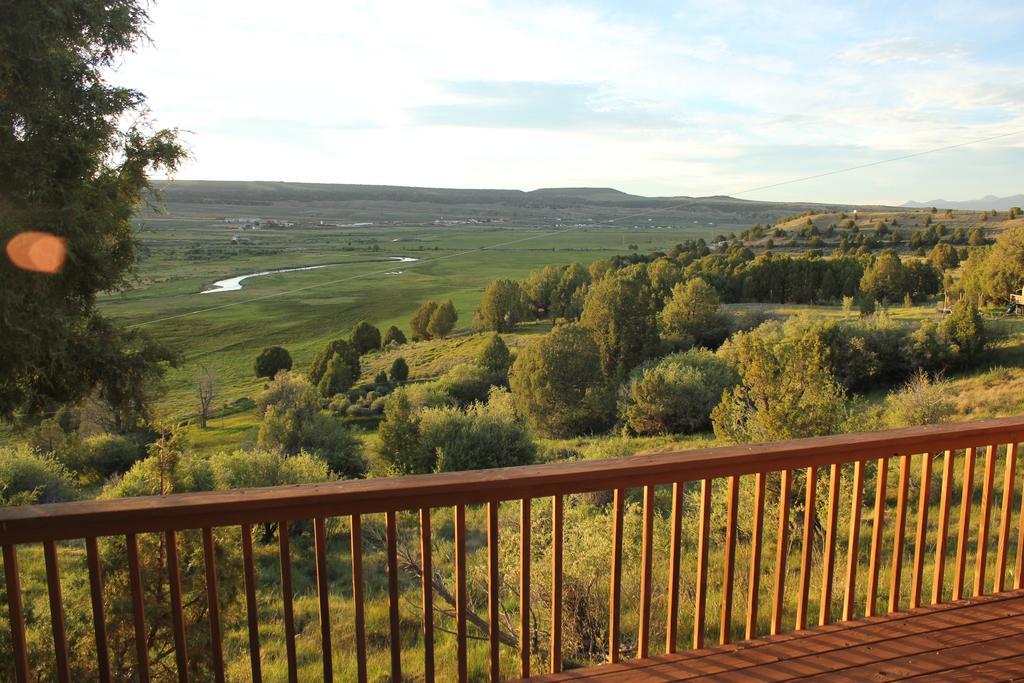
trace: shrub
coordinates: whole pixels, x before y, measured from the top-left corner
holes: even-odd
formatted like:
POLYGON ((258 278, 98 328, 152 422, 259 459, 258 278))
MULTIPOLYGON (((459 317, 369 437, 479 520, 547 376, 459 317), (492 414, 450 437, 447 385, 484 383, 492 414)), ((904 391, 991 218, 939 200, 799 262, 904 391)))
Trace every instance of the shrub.
POLYGON ((620 407, 620 418, 630 430, 639 435, 686 433, 697 431, 710 425, 710 413, 721 399, 724 391, 733 387, 739 380, 737 373, 728 362, 703 349, 695 349, 682 353, 674 354, 654 362, 649 362, 634 371, 628 384, 624 387, 620 407))
POLYGON ((960 357, 959 364, 965 366, 977 361, 984 351, 987 342, 985 329, 983 321, 978 310, 967 298, 962 298, 955 304, 951 313, 942 322, 939 327, 940 333, 949 341, 960 357))
POLYGON ((407 381, 409 374, 409 368, 407 363, 402 357, 398 357, 393 362, 390 369, 390 381, 397 384, 407 381))
POLYGON ((918 371, 907 383, 887 396, 885 407, 887 420, 892 427, 901 427, 934 424, 943 422, 955 412, 955 406, 949 397, 950 391, 947 382, 939 380, 935 381, 924 371, 918 371))
POLYGON ((519 353, 510 372, 510 383, 517 408, 536 429, 555 437, 577 435, 606 429, 610 424, 614 408, 614 396, 608 388, 601 370, 601 355, 588 329, 574 325, 565 325, 556 328, 519 353))
POLYGON ((670 298, 660 315, 663 336, 677 348, 683 349, 698 346, 716 348, 729 336, 730 326, 728 317, 720 312, 720 300, 717 291, 701 278, 694 278, 685 283, 675 285, 670 298))
POLYGON ((494 333, 487 340, 477 357, 477 365, 483 369, 492 378, 492 382, 496 384, 506 384, 512 360, 510 352, 500 335, 494 333))
POLYGON ((83 483, 95 484, 128 471, 136 461, 144 457, 144 450, 137 441, 126 436, 107 434, 103 434, 87 438, 77 445, 61 452, 59 458, 66 468, 78 476, 83 483))
POLYGON ((384 347, 387 347, 393 345, 397 346, 404 345, 407 341, 405 336, 401 329, 393 325, 387 329, 384 335, 382 343, 384 347))
POLYGON ((214 484, 217 489, 233 489, 323 482, 335 479, 324 460, 304 452, 291 456, 287 456, 279 451, 262 449, 249 450, 239 450, 218 453, 210 457, 209 463, 212 473, 214 484))
POLYGON ((381 334, 378 328, 364 320, 357 323, 353 329, 351 335, 351 342, 360 356, 364 355, 370 351, 379 350, 381 346, 381 334))
POLYGON ((52 457, 35 453, 26 445, 0 448, 0 506, 15 505, 28 505, 61 502, 73 499, 76 494, 74 483, 68 471, 52 457))
POLYGON ((474 365, 464 364, 453 368, 437 381, 440 385, 456 404, 464 407, 476 402, 486 401, 491 384, 490 377, 483 369, 474 365))
POLYGON ((657 351, 659 341, 655 298, 647 280, 646 271, 634 266, 618 272, 597 282, 587 292, 580 323, 591 331, 599 352, 600 366, 607 378, 622 377, 657 351))
MULTIPOLYGON (((315 357, 309 373, 310 382, 318 388, 330 369, 335 376, 324 386, 329 390, 341 385, 345 377, 350 377, 348 386, 358 378, 361 372, 360 355, 355 346, 345 339, 335 339, 327 344, 315 357), (331 361, 337 359, 333 369, 329 368, 331 361)), ((344 391, 347 387, 338 391, 344 391)))
POLYGON ((291 370, 292 366, 292 359, 288 351, 282 347, 278 346, 266 347, 257 357, 254 366, 256 377, 264 377, 268 379, 273 379, 279 372, 291 370))
POLYGON ((366 464, 360 453, 361 445, 341 421, 329 415, 318 412, 304 414, 289 410, 280 411, 274 407, 269 407, 259 430, 257 443, 261 448, 281 451, 288 456, 304 451, 323 459, 334 474, 346 477, 363 477, 366 472, 366 464))

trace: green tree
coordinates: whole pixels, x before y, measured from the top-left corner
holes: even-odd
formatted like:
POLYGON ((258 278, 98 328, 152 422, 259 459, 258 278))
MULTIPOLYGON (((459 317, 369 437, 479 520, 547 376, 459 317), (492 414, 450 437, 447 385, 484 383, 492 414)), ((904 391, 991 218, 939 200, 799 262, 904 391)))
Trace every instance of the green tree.
POLYGON ((971 365, 983 354, 987 341, 984 323, 978 309, 966 298, 962 298, 954 306, 950 314, 942 322, 939 327, 939 332, 952 344, 955 351, 960 356, 959 365, 971 365))
POLYGON ((410 321, 410 327, 415 338, 422 339, 429 339, 430 335, 428 328, 432 317, 439 303, 435 301, 427 301, 418 308, 413 315, 410 321))
POLYGON ((400 388, 391 394, 385 402, 384 417, 378 428, 379 455, 397 473, 402 474, 425 473, 433 471, 436 456, 421 439, 419 415, 410 398, 406 388, 400 388))
POLYGON ((366 321, 359 321, 353 329, 351 335, 351 341, 357 352, 361 356, 371 351, 379 350, 381 347, 381 334, 378 328, 366 321))
POLYGON ((383 340, 383 346, 387 347, 393 344, 397 346, 404 345, 407 341, 405 336, 401 329, 393 325, 392 324, 385 333, 383 340))
POLYGON ((279 372, 292 370, 292 358, 289 352, 281 346, 266 347, 257 357, 255 363, 255 372, 257 377, 263 377, 269 379, 273 379, 279 372))
POLYGON ((1001 303, 1007 302, 1011 294, 1019 293, 1024 285, 1024 226, 1017 226, 1003 231, 988 251, 984 267, 984 293, 989 300, 1001 303))
POLYGON ((448 300, 447 302, 439 304, 433 311, 427 326, 427 330, 429 338, 442 339, 446 337, 453 329, 458 319, 458 315, 456 310, 452 301, 448 300))
POLYGON ((657 315, 653 294, 647 281, 646 272, 641 269, 628 268, 606 277, 592 285, 588 290, 580 322, 591 331, 600 353, 600 367, 607 377, 622 377, 634 367, 655 353, 658 347, 657 315))
POLYGON ((519 353, 511 369, 509 379, 516 406, 533 427, 546 434, 558 437, 589 433, 605 429, 609 426, 614 409, 614 398, 605 381, 601 368, 601 355, 590 330, 576 325, 564 325, 556 328, 519 353))
POLYGON ((695 346, 718 347, 729 334, 729 321, 720 311, 720 299, 717 291, 701 278, 694 278, 686 282, 675 285, 670 298, 661 312, 660 318, 663 337, 679 348, 687 348, 695 346))
POLYGON ((753 332, 736 334, 726 352, 734 356, 741 383, 725 394, 710 415, 716 436, 738 442, 764 442, 841 432, 848 416, 846 392, 825 366, 819 343, 777 343, 767 336, 753 332))
POLYGON ((494 333, 487 340, 477 357, 477 365, 483 369, 486 373, 495 379, 497 384, 507 384, 508 373, 512 363, 511 353, 500 335, 494 333))
POLYGON ((68 501, 76 497, 76 487, 71 474, 52 456, 35 453, 25 444, 14 447, 0 447, 0 506, 17 505, 30 505, 68 501))
POLYGON ((634 370, 628 383, 624 388, 619 410, 620 419, 635 433, 639 435, 685 433, 697 431, 709 425, 711 412, 721 399, 723 392, 733 387, 740 380, 735 370, 727 361, 704 349, 692 349, 684 353, 675 354, 645 364, 634 370))
POLYGON ((327 386, 339 386, 344 383, 339 380, 348 378, 348 385, 342 391, 346 389, 357 380, 361 373, 360 355, 352 343, 344 339, 335 339, 328 343, 315 357, 309 373, 309 379, 314 385, 319 386, 328 370, 332 359, 338 358, 334 371, 336 378, 331 380, 327 386))
POLYGON ((860 283, 861 290, 875 299, 879 300, 900 301, 907 290, 906 273, 902 261, 894 251, 888 250, 879 255, 865 271, 860 283))
POLYGON ((552 317, 573 321, 578 320, 581 313, 586 290, 590 282, 590 273, 581 263, 573 263, 565 268, 557 286, 552 294, 551 311, 552 317))
POLYGON ((46 232, 52 262, 35 266, 45 272, 24 269, 0 255, 0 415, 10 417, 15 411, 40 412, 58 404, 78 401, 112 379, 112 366, 122 365, 119 355, 132 352, 142 332, 120 333, 97 311, 97 294, 124 288, 136 259, 134 214, 150 190, 149 172, 173 172, 185 155, 174 130, 151 130, 143 93, 107 82, 109 70, 146 38, 147 6, 133 0, 57 0, 41 3, 24 0, 5 3, 0 24, 0 205, 0 244, 8 245, 18 233, 46 232))
POLYGON ((350 389, 359 377, 353 374, 352 366, 343 356, 336 354, 330 358, 324 373, 317 385, 317 389, 322 396, 331 397, 350 389))
POLYGON ((391 366, 389 375, 392 382, 397 383, 402 383, 408 380, 409 372, 409 368, 407 363, 404 358, 398 357, 393 362, 391 366))
POLYGON ((956 268, 959 264, 959 258, 956 250, 952 245, 945 243, 937 243, 929 252, 927 257, 934 267, 940 270, 947 270, 956 268))
POLYGON ((516 324, 526 319, 528 311, 523 291, 518 282, 511 280, 494 280, 489 283, 482 297, 476 313, 477 325, 484 330, 507 333, 514 331, 516 324))

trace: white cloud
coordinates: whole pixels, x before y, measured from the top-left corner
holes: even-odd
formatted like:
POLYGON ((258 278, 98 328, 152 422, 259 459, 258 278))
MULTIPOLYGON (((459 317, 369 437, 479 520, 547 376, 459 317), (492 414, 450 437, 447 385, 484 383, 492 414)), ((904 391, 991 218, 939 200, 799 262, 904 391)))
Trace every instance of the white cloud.
POLYGON ((856 45, 842 52, 840 56, 843 62, 878 65, 894 62, 910 62, 918 64, 930 64, 942 61, 960 60, 968 55, 969 51, 961 46, 944 44, 940 41, 917 40, 909 37, 888 38, 856 45))

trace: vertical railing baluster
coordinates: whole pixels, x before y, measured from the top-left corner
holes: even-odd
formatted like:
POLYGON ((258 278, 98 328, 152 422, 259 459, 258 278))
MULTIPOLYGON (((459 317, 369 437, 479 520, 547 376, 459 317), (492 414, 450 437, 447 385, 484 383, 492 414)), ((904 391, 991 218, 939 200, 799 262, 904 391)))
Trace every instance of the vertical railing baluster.
POLYGON ((754 496, 751 538, 751 560, 748 584, 748 595, 747 618, 745 633, 746 639, 752 639, 757 637, 758 629, 758 621, 761 563, 761 553, 764 499, 765 493, 765 473, 759 471, 755 477, 755 492, 754 496))
POLYGON ((563 499, 561 494, 555 494, 552 500, 552 590, 551 617, 550 650, 550 673, 557 673, 561 671, 562 665, 562 602, 563 538, 563 499))
POLYGON ((390 635, 389 639, 391 664, 391 677, 393 681, 401 681, 401 652, 399 598, 397 548, 397 512, 390 510, 385 513, 386 527, 386 539, 387 573, 389 604, 389 623, 390 635))
POLYGON ((177 545, 177 536, 175 530, 170 530, 165 533, 167 556, 167 564, 171 604, 172 623, 174 634, 176 661, 180 683, 187 683, 189 679, 187 643, 183 609, 182 588, 180 573, 180 563, 177 545))
POLYGON ((137 669, 136 673, 140 683, 149 683, 150 679, 147 636, 145 620, 141 569, 139 559, 138 542, 136 534, 127 534, 126 539, 126 551, 129 573, 133 616, 134 636, 137 669))
POLYGON ((731 476, 728 481, 727 498, 727 511, 726 530, 723 563, 723 581, 722 606, 720 628, 720 644, 728 644, 731 640, 732 612, 737 518, 740 480, 739 476, 731 476))
POLYGON ((783 470, 780 474, 779 510, 776 551, 775 576, 770 634, 775 635, 781 632, 785 603, 785 581, 787 572, 789 519, 790 515, 790 503, 792 470, 783 470))
POLYGON ((693 649, 699 649, 704 647, 707 594, 707 584, 709 541, 712 494, 712 479, 704 479, 701 483, 700 514, 698 545, 697 570, 697 582, 695 594, 693 649))
POLYGON ((350 519, 350 539, 352 574, 354 617, 354 633, 357 668, 358 683, 367 683, 367 665, 364 603, 363 552, 361 524, 361 515, 353 514, 350 519))
POLYGON ((973 446, 966 450, 962 481, 961 504, 958 535, 955 578, 954 576, 953 599, 958 600, 963 598, 964 590, 970 528, 971 510, 973 499, 974 471, 976 451, 973 446))
POLYGON ((54 541, 47 541, 43 543, 45 570, 46 574, 54 649, 56 678, 62 683, 70 683, 70 668, 68 658, 68 646, 59 568, 56 547, 54 541))
POLYGON ((991 517, 991 506, 995 471, 998 449, 997 445, 988 445, 986 452, 986 461, 984 473, 977 545, 976 562, 974 580, 974 595, 979 596, 985 593, 986 578, 987 572, 988 540, 991 517))
POLYGON ((530 592, 531 555, 532 551, 531 538, 531 511, 532 499, 525 498, 521 500, 520 523, 520 676, 527 679, 530 675, 530 659, 531 655, 530 640, 530 592))
POLYGON ((920 606, 924 579, 924 567, 928 521, 932 467, 932 455, 929 451, 921 454, 922 462, 921 477, 919 487, 919 502, 917 516, 917 529, 915 537, 915 550, 909 608, 916 608, 920 606))
MULTIPOLYGON (((682 500, 684 493, 684 485, 680 482, 674 482, 673 487, 673 493, 670 523, 670 553, 668 573, 667 602, 666 653, 675 653, 677 649, 679 598, 679 582, 680 568, 682 500)), ((619 554, 621 559, 621 540, 619 546, 619 554)))
POLYGON ((655 495, 655 488, 651 485, 646 485, 643 491, 643 518, 641 556, 641 576, 638 635, 638 657, 644 659, 648 657, 651 601, 653 522, 655 495))
POLYGON ((997 552, 996 574, 994 592, 1003 592, 1006 586, 1005 581, 1010 529, 1012 525, 1012 504, 1015 488, 1015 476, 1017 460, 1017 443, 1008 443, 1004 470, 1003 491, 1001 504, 1000 527, 997 552))
MULTIPOLYGON (((1014 588, 1019 589, 1024 588, 1024 493, 1021 497, 1020 509, 1018 514, 1017 525, 1018 534, 1016 558, 1014 572, 1014 588)), ((1015 453, 1017 449, 1017 442, 1012 443, 1015 453)))
POLYGON ((321 516, 313 519, 314 529, 314 535, 315 567, 317 587, 319 624, 321 632, 321 641, 323 676, 325 681, 333 681, 333 660, 330 615, 330 591, 327 552, 327 539, 325 521, 321 516))
POLYGON ((831 620, 831 609, 834 578, 834 573, 836 542, 835 538, 837 527, 841 470, 841 465, 833 464, 830 468, 830 476, 826 535, 824 548, 821 598, 819 608, 819 625, 829 624, 831 620))
POLYGON ((814 525, 816 516, 815 504, 816 496, 816 471, 814 467, 808 467, 806 471, 805 484, 805 504, 801 559, 800 579, 795 630, 801 630, 806 629, 813 544, 814 525))
POLYGON ((258 605, 256 595, 256 581, 253 556, 252 527, 247 524, 241 526, 241 537, 244 587, 246 598, 251 677, 254 683, 262 682, 262 675, 258 621, 258 605))
POLYGON ((609 662, 614 663, 619 660, 620 632, 621 578, 624 490, 615 488, 613 495, 612 515, 613 519, 612 530, 612 549, 610 587, 609 618, 609 649, 608 656, 609 662))
POLYGON ((29 679, 29 673, 28 654, 22 597, 16 547, 5 543, 2 548, 5 576, 5 584, 9 613, 9 622, 11 630, 16 680, 20 683, 27 683, 29 679))
POLYGON ((292 584, 289 524, 288 520, 281 520, 278 525, 280 574, 283 605, 283 617, 285 629, 285 640, 289 683, 297 683, 298 679, 297 666, 296 638, 294 615, 294 596, 292 584))
POLYGON ((111 674, 108 639, 106 628, 106 617, 103 593, 103 580, 97 537, 87 537, 85 541, 87 552, 87 560, 96 647, 97 667, 97 673, 102 683, 108 683, 111 679, 111 674))
POLYGON ((843 620, 847 621, 854 618, 855 612, 856 589, 859 555, 859 536, 861 520, 861 511, 863 499, 864 461, 859 460, 854 463, 854 479, 849 520, 849 527, 846 582, 843 612, 843 620))
POLYGON ((212 528, 207 527, 202 529, 204 553, 204 566, 208 608, 208 618, 210 630, 212 660, 215 680, 220 683, 225 680, 223 651, 220 618, 220 610, 214 538, 212 528))
POLYGON ((865 609, 865 616, 873 616, 876 612, 882 549, 884 537, 885 513, 887 498, 888 470, 888 459, 884 457, 878 459, 876 470, 876 486, 874 512, 868 582, 867 597, 865 609))
POLYGON ((499 536, 498 519, 499 501, 490 501, 487 505, 488 521, 487 532, 488 566, 488 626, 490 665, 490 680, 495 683, 500 680, 499 621, 499 590, 500 586, 498 549, 499 536))
POLYGON ((902 573, 905 537, 906 516, 910 469, 910 455, 902 455, 900 461, 900 469, 898 483, 896 513, 894 527, 894 534, 891 578, 889 596, 889 612, 896 612, 900 610, 902 579, 902 573))
POLYGON ((462 683, 468 680, 468 662, 466 626, 466 620, 468 596, 466 591, 465 506, 456 504, 454 533, 455 547, 456 602, 457 678, 462 683))
POLYGON ((420 509, 419 519, 420 531, 421 583, 424 660, 424 677, 425 683, 433 683, 435 677, 434 666, 434 634, 433 601, 432 538, 430 508, 426 507, 420 509))
POLYGON ((942 477, 942 484, 939 509, 939 516, 936 543, 932 592, 932 604, 942 603, 944 592, 944 575, 949 521, 952 496, 954 456, 953 450, 947 450, 944 455, 942 477))

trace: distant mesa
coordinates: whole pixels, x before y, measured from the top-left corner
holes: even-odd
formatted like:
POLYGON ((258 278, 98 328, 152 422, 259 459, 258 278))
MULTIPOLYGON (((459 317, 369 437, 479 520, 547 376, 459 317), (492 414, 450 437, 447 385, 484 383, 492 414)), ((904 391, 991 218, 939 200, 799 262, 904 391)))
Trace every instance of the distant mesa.
POLYGON ((1019 207, 1024 206, 1024 194, 1017 194, 1012 196, 1000 197, 989 195, 979 199, 959 201, 949 201, 942 199, 936 199, 926 202, 920 202, 908 201, 900 206, 906 208, 929 208, 933 207, 943 209, 982 210, 994 210, 1005 211, 1012 207, 1019 207))

